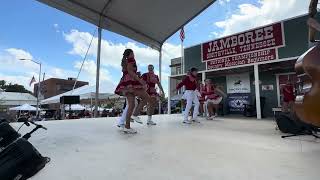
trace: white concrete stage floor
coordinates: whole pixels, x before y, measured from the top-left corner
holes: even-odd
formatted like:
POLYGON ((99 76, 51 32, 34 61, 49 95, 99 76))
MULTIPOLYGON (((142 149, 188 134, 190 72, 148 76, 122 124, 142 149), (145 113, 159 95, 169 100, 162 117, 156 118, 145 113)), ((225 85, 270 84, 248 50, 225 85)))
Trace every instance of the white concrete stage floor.
MULTIPOLYGON (((201 124, 185 125, 181 123, 181 115, 163 115, 153 117, 159 125, 152 127, 145 125, 133 124, 139 133, 135 135, 129 135, 119 132, 115 125, 116 118, 109 118, 43 122, 49 131, 41 130, 35 133, 31 141, 43 155, 51 157, 52 161, 31 180, 96 180, 100 179, 107 180, 168 180, 313 180, 320 179, 320 140, 316 140, 312 137, 298 137, 287 139, 281 139, 281 133, 275 130, 275 123, 271 121, 265 121, 223 118, 212 121, 203 120, 201 124)), ((16 128, 19 124, 13 124, 16 128)))

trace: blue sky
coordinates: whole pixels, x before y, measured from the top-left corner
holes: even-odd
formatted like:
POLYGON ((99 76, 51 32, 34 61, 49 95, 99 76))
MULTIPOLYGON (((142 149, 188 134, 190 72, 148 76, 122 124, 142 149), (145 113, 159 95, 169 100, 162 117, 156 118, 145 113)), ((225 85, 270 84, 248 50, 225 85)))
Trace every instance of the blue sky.
MULTIPOLYGON (((40 61, 44 64, 44 70, 47 74, 46 78, 53 77, 67 78, 75 76, 79 68, 79 64, 82 60, 86 48, 91 39, 95 26, 50 7, 33 0, 4 0, 0 8, 0 17, 1 21, 0 38, 0 79, 4 79, 10 82, 22 84, 31 89, 28 84, 32 76, 37 76, 37 68, 33 63, 17 61, 17 57, 31 57, 40 61)), ((185 46, 189 46, 232 33, 304 13, 307 9, 307 3, 300 0, 225 0, 219 0, 211 6, 204 12, 186 25, 185 29, 186 35, 185 46)), ((124 47, 131 47, 138 52, 137 58, 143 59, 139 67, 144 72, 148 63, 153 63, 157 66, 157 52, 134 41, 111 32, 103 31, 103 39, 102 76, 101 84, 106 85, 106 91, 112 92, 121 74, 119 64, 112 64, 116 61, 119 61, 124 47), (119 53, 115 56, 113 53, 119 53)), ((165 45, 164 60, 164 73, 163 82, 165 89, 167 86, 167 77, 170 71, 168 66, 171 58, 180 56, 179 37, 177 33, 168 39, 165 45)), ((89 56, 84 69, 79 79, 89 81, 91 85, 94 85, 95 67, 95 44, 89 52, 89 56)))

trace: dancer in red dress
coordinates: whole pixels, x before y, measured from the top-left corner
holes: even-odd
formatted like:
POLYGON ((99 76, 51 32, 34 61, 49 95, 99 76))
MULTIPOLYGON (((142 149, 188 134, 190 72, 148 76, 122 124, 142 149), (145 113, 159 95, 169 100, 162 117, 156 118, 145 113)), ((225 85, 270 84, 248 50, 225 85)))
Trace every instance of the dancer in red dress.
POLYGON ((123 130, 124 132, 133 134, 138 132, 130 127, 130 122, 131 116, 135 107, 135 100, 136 96, 140 98, 141 102, 137 108, 139 112, 150 100, 150 96, 146 93, 146 84, 137 74, 137 65, 135 60, 133 51, 130 49, 126 49, 123 55, 122 61, 121 63, 123 75, 115 91, 116 94, 125 96, 127 99, 128 107, 128 111, 127 111, 125 128, 123 130))
MULTIPOLYGON (((150 105, 148 111, 149 112, 148 116, 147 125, 156 125, 156 123, 152 121, 152 116, 154 113, 155 107, 159 98, 160 95, 159 95, 156 90, 156 86, 157 84, 160 89, 161 96, 164 96, 164 91, 158 77, 154 72, 154 66, 150 64, 149 66, 148 64, 148 72, 143 74, 142 77, 142 78, 147 84, 148 85, 147 92, 151 98, 150 103, 150 105)), ((132 117, 134 119, 140 119, 138 116, 140 112, 136 111, 135 111, 132 117)))
POLYGON ((208 78, 205 82, 205 84, 204 91, 202 92, 205 96, 206 105, 208 113, 208 115, 207 120, 211 120, 218 115, 219 105, 222 100, 222 96, 218 95, 221 94, 224 96, 225 96, 224 92, 218 88, 213 85, 211 80, 209 79, 208 78))
POLYGON ((283 112, 290 112, 288 111, 292 112, 293 108, 293 104, 295 100, 294 89, 294 88, 291 82, 290 81, 289 79, 282 89, 283 97, 283 112))

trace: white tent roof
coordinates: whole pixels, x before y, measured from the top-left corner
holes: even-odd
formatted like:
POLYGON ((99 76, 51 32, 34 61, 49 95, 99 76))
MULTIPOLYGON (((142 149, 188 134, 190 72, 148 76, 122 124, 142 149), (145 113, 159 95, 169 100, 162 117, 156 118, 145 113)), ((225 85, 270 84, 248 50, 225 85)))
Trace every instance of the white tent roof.
POLYGON ((176 95, 170 98, 172 99, 169 99, 173 101, 177 100, 181 100, 183 95, 184 94, 180 94, 176 95))
POLYGON ((14 111, 36 111, 36 107, 34 107, 28 104, 23 104, 23 105, 11 108, 9 108, 9 110, 14 111))
MULTIPOLYGON (((100 111, 100 112, 104 110, 106 108, 98 107, 98 111, 100 111)), ((91 110, 90 111, 95 109, 95 107, 90 108, 89 106, 87 109, 87 110, 91 110)), ((106 110, 108 110, 107 108, 106 110)))
MULTIPOLYGON (((75 89, 56 96, 51 97, 47 99, 41 101, 41 104, 50 104, 59 103, 60 101, 60 97, 64 96, 73 95, 78 95, 80 96, 80 100, 95 98, 95 86, 92 86, 86 85, 75 89)), ((102 91, 100 91, 99 95, 99 99, 107 99, 110 97, 115 97, 115 95, 113 94, 102 91)), ((104 89, 106 88, 102 88, 100 89, 104 89)), ((121 96, 116 96, 119 97, 121 96)))
POLYGON ((12 106, 16 106, 26 104, 36 105, 37 101, 36 97, 28 93, 9 92, 8 92, 0 92, 0 103, 1 105, 12 106))
POLYGON ((165 41, 182 27, 214 2, 215 0, 147 0, 68 0, 38 0, 38 1, 46 4, 60 10, 96 25, 104 29, 123 35, 153 48, 159 50, 162 45, 165 41))
POLYGON ((87 109, 83 106, 79 104, 72 104, 71 107, 67 106, 65 106, 65 110, 69 110, 70 109, 74 111, 79 111, 87 109))
MULTIPOLYGON (((111 111, 114 109, 110 108, 106 108, 98 107, 98 111, 101 112, 105 110, 107 111, 111 111)), ((95 109, 95 107, 86 107, 86 111, 87 110, 91 111, 95 109)))

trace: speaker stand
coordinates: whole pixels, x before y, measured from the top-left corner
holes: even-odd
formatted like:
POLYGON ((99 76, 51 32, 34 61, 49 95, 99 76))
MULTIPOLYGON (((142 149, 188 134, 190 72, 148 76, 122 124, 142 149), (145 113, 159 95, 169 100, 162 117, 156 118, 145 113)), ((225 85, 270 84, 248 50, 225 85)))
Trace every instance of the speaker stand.
POLYGON ((301 133, 289 135, 282 136, 280 137, 285 138, 299 136, 309 135, 314 137, 318 139, 319 138, 320 138, 318 135, 315 135, 317 134, 310 130, 306 130, 302 132, 301 133))

